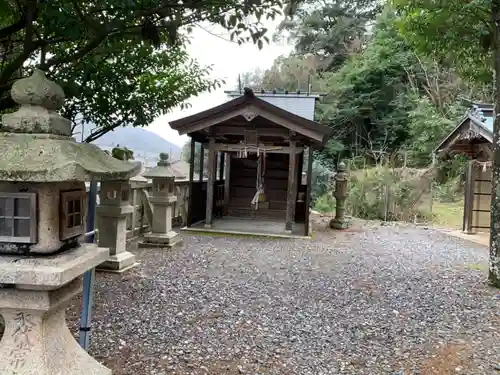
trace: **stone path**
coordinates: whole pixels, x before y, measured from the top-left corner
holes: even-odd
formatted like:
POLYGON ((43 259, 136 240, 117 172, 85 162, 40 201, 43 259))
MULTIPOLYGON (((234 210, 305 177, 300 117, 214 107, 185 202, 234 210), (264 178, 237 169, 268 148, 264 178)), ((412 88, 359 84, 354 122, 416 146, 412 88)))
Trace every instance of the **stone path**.
MULTIPOLYGON (((186 237, 184 247, 171 251, 152 249, 133 250, 143 264, 122 276, 98 274, 90 353, 111 367, 114 375, 187 374, 283 374, 290 375, 353 374, 418 374, 422 375, 471 374, 500 374, 500 294, 485 284, 487 268, 487 248, 431 230, 408 227, 389 227, 375 226, 344 233, 320 232, 311 240, 272 240, 199 236, 186 237)), ((70 312, 70 324, 75 326, 80 303, 76 301, 70 312)))

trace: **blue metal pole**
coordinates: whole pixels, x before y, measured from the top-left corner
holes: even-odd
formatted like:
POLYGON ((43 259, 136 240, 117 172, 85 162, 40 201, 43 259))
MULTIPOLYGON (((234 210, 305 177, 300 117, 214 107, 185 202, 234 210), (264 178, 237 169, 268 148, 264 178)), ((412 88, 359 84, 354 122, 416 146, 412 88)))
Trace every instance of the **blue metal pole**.
MULTIPOLYGON (((79 343, 83 349, 88 350, 92 314, 93 290, 95 275, 95 269, 93 269, 84 273, 83 286, 82 307, 80 323, 79 343)), ((86 229, 88 233, 86 234, 85 242, 89 243, 93 243, 95 239, 95 214, 97 195, 97 181, 91 181, 88 197, 88 204, 86 229)))

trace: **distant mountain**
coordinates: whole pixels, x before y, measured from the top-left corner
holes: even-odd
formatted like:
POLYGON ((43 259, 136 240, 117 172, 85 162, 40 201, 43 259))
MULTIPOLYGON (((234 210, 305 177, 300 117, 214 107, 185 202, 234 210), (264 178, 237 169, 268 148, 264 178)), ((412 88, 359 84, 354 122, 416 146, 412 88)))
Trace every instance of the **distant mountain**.
MULTIPOLYGON (((169 153, 172 159, 175 160, 180 158, 181 148, 158 135, 148 130, 142 128, 126 127, 120 127, 102 136, 92 143, 103 149, 109 150, 119 145, 120 146, 126 147, 134 152, 134 158, 143 162, 148 166, 156 164, 159 153, 164 152, 169 153)), ((96 127, 92 124, 86 124, 84 130, 84 138, 96 127)), ((76 135, 76 139, 81 139, 81 135, 76 135)), ((75 134, 81 131, 79 129, 75 129, 75 134)))

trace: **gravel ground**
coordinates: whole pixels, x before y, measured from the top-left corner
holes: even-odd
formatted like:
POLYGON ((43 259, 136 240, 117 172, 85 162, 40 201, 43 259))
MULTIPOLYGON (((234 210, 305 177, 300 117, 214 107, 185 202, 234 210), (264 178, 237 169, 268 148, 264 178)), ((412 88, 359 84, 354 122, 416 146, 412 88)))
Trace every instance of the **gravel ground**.
MULTIPOLYGON (((408 226, 364 225, 348 232, 319 231, 312 240, 276 240, 214 236, 185 236, 184 247, 168 251, 157 249, 134 250, 142 265, 122 275, 97 274, 93 327, 90 353, 112 369, 114 375, 179 374, 278 374, 297 375, 348 374, 437 374, 500 374, 500 294, 485 284, 488 252, 486 248, 430 230, 408 226)), ((80 304, 76 300, 69 312, 69 324, 75 329, 80 304)))

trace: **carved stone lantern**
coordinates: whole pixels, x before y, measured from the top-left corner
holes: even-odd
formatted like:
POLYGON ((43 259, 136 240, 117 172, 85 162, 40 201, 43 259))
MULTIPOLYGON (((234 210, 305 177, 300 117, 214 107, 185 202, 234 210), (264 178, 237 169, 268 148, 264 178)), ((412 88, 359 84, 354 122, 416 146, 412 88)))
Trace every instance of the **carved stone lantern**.
POLYGON ((151 233, 144 234, 144 242, 139 245, 142 247, 172 247, 180 242, 180 237, 178 233, 172 230, 172 219, 174 210, 174 206, 177 199, 175 195, 175 178, 182 178, 179 172, 172 168, 168 159, 168 154, 162 153, 156 167, 143 174, 144 178, 152 179, 152 187, 153 191, 148 200, 152 207, 153 216, 152 214, 151 233))
POLYGON ((334 177, 335 187, 334 196, 336 200, 336 211, 335 218, 330 221, 330 227, 334 229, 348 229, 349 224, 345 217, 345 204, 348 193, 348 177, 345 164, 342 162, 338 164, 337 172, 334 177))
POLYGON ((114 159, 94 145, 78 143, 72 138, 70 121, 60 116, 56 111, 64 103, 64 92, 58 85, 46 79, 43 72, 36 70, 31 77, 19 80, 12 86, 11 97, 21 106, 17 112, 3 115, 0 131, 0 314, 5 320, 5 331, 0 343, 0 373, 21 375, 52 374, 82 375, 86 374, 109 375, 111 371, 90 357, 75 341, 65 322, 65 309, 70 300, 81 291, 81 275, 108 259, 109 250, 92 244, 80 244, 85 231, 86 197, 85 181, 96 179, 105 180, 126 179, 137 172, 139 166, 114 159))
POLYGON ((130 188, 128 180, 115 180, 101 182, 100 193, 99 191, 100 204, 97 208, 97 214, 99 218, 99 246, 110 248, 110 258, 105 262, 99 265, 98 269, 108 271, 121 273, 129 269, 138 264, 135 260, 135 256, 126 250, 127 236, 127 218, 134 210, 130 203, 130 188))

